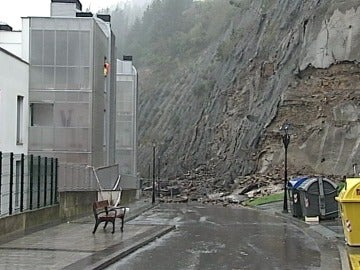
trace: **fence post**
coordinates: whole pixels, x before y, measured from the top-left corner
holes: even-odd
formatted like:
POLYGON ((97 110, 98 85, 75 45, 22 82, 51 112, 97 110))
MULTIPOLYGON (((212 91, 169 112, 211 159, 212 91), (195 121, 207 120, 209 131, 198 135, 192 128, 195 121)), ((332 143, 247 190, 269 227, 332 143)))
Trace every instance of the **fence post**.
POLYGON ((37 194, 37 208, 40 208, 40 195, 41 183, 40 185, 41 179, 41 156, 38 156, 38 176, 37 191, 38 191, 37 194))
POLYGON ((44 206, 46 206, 47 196, 46 192, 47 194, 47 157, 45 157, 44 164, 45 162, 44 167, 44 206))
POLYGON ((2 211, 1 207, 2 205, 2 194, 1 190, 2 186, 2 153, 0 150, 0 215, 2 211))
POLYGON ((23 152, 21 155, 21 173, 20 194, 20 212, 23 212, 24 206, 24 162, 25 160, 23 152))
POLYGON ((55 195, 54 202, 55 203, 59 202, 57 201, 58 197, 58 158, 56 158, 55 161, 55 192, 54 197, 55 195))
POLYGON ((29 191, 29 209, 32 210, 33 208, 33 168, 33 155, 30 155, 29 173, 29 191))
POLYGON ((50 173, 51 176, 49 177, 51 178, 50 185, 50 203, 52 206, 53 202, 53 196, 54 180, 54 158, 51 158, 51 162, 50 173))
POLYGON ((10 175, 9 192, 9 215, 13 214, 12 213, 12 209, 13 195, 13 168, 14 154, 12 151, 10 154, 10 175))

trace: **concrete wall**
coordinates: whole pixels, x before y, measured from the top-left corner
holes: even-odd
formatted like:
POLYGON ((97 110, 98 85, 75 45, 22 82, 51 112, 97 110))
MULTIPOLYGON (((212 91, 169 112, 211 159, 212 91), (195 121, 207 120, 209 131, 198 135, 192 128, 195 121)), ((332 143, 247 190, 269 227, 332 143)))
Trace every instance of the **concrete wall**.
POLYGON ((130 189, 128 190, 124 190, 122 191, 121 200, 121 204, 126 206, 127 204, 136 200, 139 196, 139 190, 134 189, 130 189))
MULTIPOLYGON (((38 209, 0 218, 0 237, 5 236, 18 235, 30 230, 34 230, 43 226, 54 224, 86 216, 92 215, 92 203, 97 199, 97 192, 63 192, 59 193, 60 201, 59 205, 50 206, 38 209)), ((121 204, 126 205, 135 200, 138 196, 138 190, 123 190, 121 204)))
MULTIPOLYGON (((63 221, 90 215, 93 215, 92 210, 92 205, 95 200, 97 200, 98 192, 96 191, 88 191, 84 192, 62 192, 59 194, 60 198, 60 213, 59 211, 60 219, 63 221)), ((121 196, 121 204, 126 205, 134 201, 139 198, 139 190, 133 189, 123 190, 121 196)))
POLYGON ((97 196, 97 191, 91 191, 87 192, 62 192, 59 194, 60 198, 60 219, 65 220, 73 219, 79 217, 88 215, 92 215, 92 203, 96 200, 97 196))
POLYGON ((40 209, 34 210, 21 213, 10 216, 7 216, 0 219, 0 236, 20 234, 32 229, 51 223, 60 222, 59 211, 59 204, 54 206, 47 207, 40 209))

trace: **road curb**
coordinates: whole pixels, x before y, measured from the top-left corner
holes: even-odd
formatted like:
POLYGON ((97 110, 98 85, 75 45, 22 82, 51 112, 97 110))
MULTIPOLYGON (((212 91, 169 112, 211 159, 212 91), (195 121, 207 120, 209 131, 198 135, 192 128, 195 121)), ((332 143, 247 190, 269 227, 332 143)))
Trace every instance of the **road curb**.
POLYGON ((66 266, 63 270, 82 269, 86 269, 99 270, 104 269, 130 254, 141 248, 164 235, 170 232, 176 228, 175 226, 171 225, 157 225, 137 235, 119 243, 93 253, 93 254, 71 264, 66 266))
POLYGON ((347 253, 346 249, 343 245, 339 244, 338 243, 337 247, 340 255, 341 261, 342 270, 352 270, 353 268, 350 262, 349 257, 347 253))
POLYGON ((152 242, 158 238, 159 238, 170 232, 175 229, 175 226, 165 226, 164 228, 160 228, 159 230, 148 235, 141 239, 136 240, 130 245, 128 247, 121 250, 99 261, 91 266, 88 266, 88 269, 99 270, 105 269, 107 267, 115 263, 121 259, 152 242))

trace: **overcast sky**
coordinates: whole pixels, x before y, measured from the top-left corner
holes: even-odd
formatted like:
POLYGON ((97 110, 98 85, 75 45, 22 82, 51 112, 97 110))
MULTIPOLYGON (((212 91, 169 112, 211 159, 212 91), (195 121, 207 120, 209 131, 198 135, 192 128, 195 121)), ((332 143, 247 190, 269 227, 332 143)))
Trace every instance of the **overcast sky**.
MULTIPOLYGON (((5 22, 11 26, 15 30, 21 30, 21 17, 36 16, 50 16, 50 6, 51 0, 1 0, 0 17, 0 22, 5 22)), ((109 7, 119 2, 122 2, 126 0, 80 0, 82 7, 83 11, 86 11, 89 7, 91 12, 95 13, 99 10, 103 8, 109 7)))

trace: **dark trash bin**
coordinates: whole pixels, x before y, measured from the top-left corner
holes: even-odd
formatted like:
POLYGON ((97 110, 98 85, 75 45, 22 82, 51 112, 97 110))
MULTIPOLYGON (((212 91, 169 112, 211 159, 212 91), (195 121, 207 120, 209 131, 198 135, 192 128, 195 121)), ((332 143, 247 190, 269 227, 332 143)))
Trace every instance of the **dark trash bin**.
POLYGON ((332 219, 338 217, 338 205, 335 199, 337 195, 337 186, 333 182, 326 178, 322 177, 313 177, 304 181, 298 188, 300 195, 300 201, 303 215, 307 217, 318 217, 321 219, 332 219))
POLYGON ((288 189, 288 195, 290 203, 290 210, 293 216, 296 217, 302 217, 303 215, 300 200, 300 193, 298 189, 298 188, 303 182, 309 178, 309 176, 298 176, 288 181, 287 187, 288 189))

